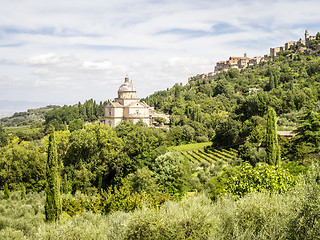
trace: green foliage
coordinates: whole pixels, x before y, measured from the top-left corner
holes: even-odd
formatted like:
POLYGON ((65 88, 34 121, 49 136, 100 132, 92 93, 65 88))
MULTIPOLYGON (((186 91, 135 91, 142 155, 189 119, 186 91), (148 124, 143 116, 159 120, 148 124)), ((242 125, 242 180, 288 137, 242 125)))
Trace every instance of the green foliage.
POLYGON ((135 193, 131 191, 129 186, 126 184, 119 187, 109 187, 106 191, 101 193, 101 200, 103 207, 103 212, 108 214, 117 211, 121 211, 130 212, 143 207, 143 206, 156 207, 168 200, 166 195, 153 195, 142 192, 135 193))
POLYGON ((12 115, 13 116, 2 118, 0 120, 0 125, 2 125, 6 127, 23 126, 27 126, 29 125, 34 126, 41 127, 41 122, 45 119, 44 117, 47 112, 59 107, 60 106, 51 105, 44 107, 43 107, 36 109, 29 109, 25 112, 17 112, 12 115))
POLYGON ((0 147, 2 147, 6 145, 7 143, 7 135, 5 131, 5 130, 1 124, 0 125, 0 147))
POLYGON ((12 192, 10 200, 5 200, 0 198, 0 239, 36 239, 36 233, 40 225, 44 223, 44 195, 41 193, 28 193, 25 199, 20 198, 21 194, 20 190, 15 192, 12 192))
POLYGON ((44 135, 44 132, 41 125, 39 128, 33 128, 26 126, 22 126, 20 127, 6 127, 6 131, 8 136, 11 136, 7 138, 9 139, 9 138, 11 139, 16 136, 17 137, 21 140, 19 141, 33 141, 41 139, 44 135))
POLYGON ((155 177, 162 191, 167 192, 170 194, 179 198, 183 196, 187 189, 189 177, 190 177, 190 166, 186 160, 182 156, 177 153, 173 152, 169 152, 156 158, 153 166, 152 167, 153 172, 155 173, 155 177))
POLYGON ((131 161, 130 168, 128 165, 128 169, 127 173, 131 173, 144 166, 150 166, 156 157, 164 153, 165 153, 168 139, 165 129, 151 128, 144 126, 140 126, 127 122, 123 122, 122 124, 118 125, 115 129, 117 136, 123 140, 123 151, 127 154, 131 161))
POLYGON ((303 162, 290 161, 286 162, 282 162, 281 167, 289 171, 293 176, 297 176, 306 174, 310 169, 310 162, 303 162))
POLYGON ((267 119, 267 125, 266 144, 266 161, 268 164, 275 165, 279 165, 281 160, 280 155, 280 147, 278 143, 277 133, 276 120, 276 114, 273 108, 269 108, 268 110, 267 119))
POLYGON ((214 206, 215 211, 214 212, 218 223, 216 228, 211 237, 213 239, 280 239, 285 239, 286 233, 285 229, 289 220, 293 214, 290 210, 291 204, 291 198, 284 195, 264 193, 251 193, 237 200, 229 197, 223 197, 218 200, 214 206))
POLYGON ((239 156, 243 161, 247 161, 248 162, 253 166, 254 166, 259 162, 264 162, 265 160, 266 155, 265 151, 259 151, 259 149, 258 144, 254 144, 249 142, 247 142, 239 147, 239 156))
POLYGON ((21 188, 21 198, 22 200, 26 199, 26 187, 23 185, 21 188))
POLYGON ((179 146, 169 147, 168 149, 172 151, 186 151, 202 149, 205 147, 209 146, 213 143, 209 142, 205 142, 203 143, 196 143, 180 145, 179 146))
POLYGON ((221 175, 216 176, 211 179, 209 183, 210 195, 213 200, 217 199, 218 196, 224 194, 231 194, 237 196, 243 196, 250 192, 266 192, 266 191, 278 193, 282 193, 287 191, 296 184, 297 180, 294 176, 280 166, 272 166, 265 164, 259 164, 255 167, 254 167, 247 163, 243 163, 238 167, 228 168, 223 171, 221 175))
POLYGON ((212 209, 209 200, 203 196, 197 196, 199 197, 188 198, 178 203, 169 202, 159 209, 152 210, 144 209, 136 212, 130 219, 127 226, 125 239, 208 239, 216 224, 216 220, 214 214, 212 214, 212 209))
POLYGON ((305 160, 309 158, 313 154, 318 154, 320 146, 320 113, 313 112, 309 111, 299 119, 300 123, 298 127, 294 132, 298 134, 293 138, 294 145, 295 143, 294 149, 296 153, 295 155, 297 159, 301 160, 305 160))
POLYGON ((65 194, 71 193, 72 191, 72 184, 68 178, 68 176, 65 172, 63 179, 62 186, 62 192, 65 194))
POLYGON ((84 125, 84 121, 80 119, 76 119, 72 120, 69 124, 69 127, 68 128, 70 132, 72 132, 76 130, 82 129, 84 125))
POLYGON ((81 214, 84 212, 89 212, 89 211, 94 213, 97 214, 101 213, 103 210, 103 204, 101 203, 101 199, 100 195, 94 196, 89 196, 79 193, 81 192, 76 192, 75 196, 70 194, 62 195, 62 209, 63 213, 67 213, 70 217, 81 214))
POLYGON ((156 117, 155 120, 156 122, 165 124, 166 123, 167 123, 166 119, 161 117, 156 117))
POLYGON ((19 143, 19 138, 15 138, 8 142, 8 146, 1 148, 0 155, 0 184, 2 188, 6 181, 12 190, 19 190, 21 185, 24 185, 28 190, 37 191, 43 190, 45 186, 45 161, 45 156, 40 148, 33 143, 23 141, 19 143))
POLYGON ((144 206, 147 206, 151 208, 159 206, 168 200, 168 196, 164 194, 155 193, 154 190, 151 194, 144 192, 133 192, 128 184, 125 184, 121 186, 111 186, 105 191, 101 190, 100 193, 93 196, 89 196, 82 194, 78 192, 74 196, 70 195, 64 195, 62 198, 62 210, 70 216, 74 216, 88 211, 95 213, 102 213, 109 214, 114 212, 119 211, 131 212, 144 206))
POLYGON ((311 40, 308 45, 309 48, 313 50, 316 50, 317 46, 319 43, 320 42, 319 39, 313 39, 315 40, 311 40))
POLYGON ((8 188, 8 184, 6 183, 5 182, 4 189, 4 199, 10 199, 10 192, 8 188))
POLYGON ((56 144, 54 136, 54 132, 51 132, 49 138, 49 142, 47 156, 48 154, 46 169, 46 194, 45 213, 47 221, 54 221, 59 220, 62 211, 61 207, 60 186, 60 181, 58 171, 59 171, 58 164, 56 144))
POLYGON ((86 126, 85 129, 77 130, 72 132, 69 138, 67 150, 63 158, 65 171, 73 182, 73 193, 77 190, 86 191, 93 191, 94 185, 97 187, 98 178, 101 174, 102 178, 102 187, 105 188, 124 177, 131 171, 132 163, 125 153, 122 139, 116 136, 116 132, 108 126, 93 124, 92 125, 86 126))
POLYGON ((133 191, 138 193, 139 192, 144 192, 152 194, 158 192, 159 188, 156 182, 156 177, 155 179, 154 174, 148 167, 144 167, 140 169, 139 169, 134 173, 128 175, 128 183, 133 191))
POLYGON ((320 236, 320 218, 319 214, 320 208, 320 166, 319 161, 316 161, 311 167, 310 171, 305 175, 303 179, 300 183, 297 189, 296 195, 297 197, 294 201, 292 205, 292 210, 295 214, 288 225, 288 239, 315 239, 316 236, 320 236))
POLYGON ((212 140, 212 146, 215 147, 219 146, 230 147, 238 145, 241 141, 239 134, 240 133, 241 123, 238 121, 231 118, 229 118, 225 121, 221 122, 218 126, 216 130, 216 133, 212 140))
POLYGON ((240 167, 236 175, 228 179, 227 184, 227 192, 235 195, 242 196, 248 192, 257 191, 259 192, 268 191, 280 193, 285 192, 289 189, 296 184, 296 180, 294 176, 280 166, 279 167, 271 166, 263 164, 253 167, 247 163, 243 163, 240 167))
POLYGON ((64 124, 71 124, 72 131, 75 125, 79 127, 80 123, 74 124, 79 121, 73 122, 78 119, 82 119, 84 121, 88 121, 93 122, 104 116, 104 109, 102 101, 98 105, 93 99, 89 99, 83 104, 79 103, 73 106, 68 106, 66 105, 60 108, 53 109, 45 114, 45 123, 46 125, 50 123, 56 127, 56 130, 64 130, 63 127, 64 124))
MULTIPOLYGON (((187 197, 178 203, 169 201, 163 204, 150 204, 146 194, 137 194, 130 191, 130 187, 125 185, 121 188, 111 188, 101 194, 94 196, 89 196, 77 193, 75 196, 63 195, 65 211, 59 222, 44 222, 44 194, 28 193, 25 200, 20 199, 21 192, 13 192, 10 200, 0 199, 0 239, 117 239, 240 239, 315 239, 320 233, 319 201, 320 191, 319 177, 320 170, 319 163, 315 163, 307 174, 302 178, 297 186, 280 193, 278 188, 274 191, 250 192, 239 198, 227 196, 221 196, 216 202, 211 202, 209 198, 202 194, 187 197), (108 215, 98 213, 107 211, 108 215), (137 207, 134 211, 132 207, 137 207)), ((264 178, 267 184, 272 187, 279 185, 274 183, 273 178, 278 178, 284 171, 278 171, 280 167, 264 165, 257 172, 248 164, 242 167, 244 171, 251 174, 242 175, 243 183, 255 175, 255 182, 260 182, 259 177, 264 178), (271 170, 273 177, 263 177, 270 174, 271 170), (278 176, 274 171, 278 172, 278 176)), ((230 171, 230 178, 239 179, 236 171, 230 171)))

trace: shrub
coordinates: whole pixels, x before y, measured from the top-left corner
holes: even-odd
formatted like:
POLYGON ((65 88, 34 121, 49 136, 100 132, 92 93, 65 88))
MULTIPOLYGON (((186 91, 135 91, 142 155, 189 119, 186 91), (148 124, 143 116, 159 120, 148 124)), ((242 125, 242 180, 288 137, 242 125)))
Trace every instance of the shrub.
POLYGON ((0 239, 23 239, 21 236, 29 237, 34 235, 37 230, 37 228, 44 220, 44 195, 41 193, 30 193, 26 195, 26 199, 20 201, 21 192, 17 191, 18 192, 12 192, 11 200, 0 200, 0 239), (10 235, 10 238, 6 237, 10 235))
POLYGON ((212 213, 212 206, 209 199, 201 194, 200 196, 192 197, 186 199, 180 202, 168 202, 159 209, 150 210, 145 208, 134 213, 127 225, 125 239, 208 239, 212 230, 214 230, 216 224, 215 217, 212 213))
POLYGON ((296 197, 292 205, 292 212, 296 214, 291 220, 288 226, 287 235, 288 233, 287 239, 314 239, 320 237, 320 214, 319 216, 320 208, 320 165, 319 161, 312 164, 310 171, 306 174, 300 183, 295 193, 296 197))
POLYGON ((217 201, 217 202, 214 206, 214 213, 217 217, 217 231, 213 231, 212 239, 283 239, 285 232, 283 231, 285 228, 291 213, 290 211, 291 203, 287 196, 285 195, 262 193, 251 193, 238 200, 228 197, 223 197, 217 201))

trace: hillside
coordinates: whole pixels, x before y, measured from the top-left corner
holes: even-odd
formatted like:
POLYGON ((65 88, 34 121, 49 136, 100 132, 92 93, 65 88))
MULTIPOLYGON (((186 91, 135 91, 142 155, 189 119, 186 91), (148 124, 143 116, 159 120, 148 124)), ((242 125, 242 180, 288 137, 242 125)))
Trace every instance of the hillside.
POLYGON ((282 51, 268 62, 263 62, 257 65, 250 66, 243 70, 233 69, 208 78, 191 81, 186 85, 178 84, 169 89, 157 92, 144 99, 151 106, 171 115, 171 125, 176 126, 180 125, 189 126, 189 131, 194 133, 198 139, 208 140, 213 138, 215 146, 235 146, 244 142, 252 132, 256 132, 256 142, 261 142, 263 136, 259 136, 266 123, 265 115, 268 106, 274 107, 278 117, 278 130, 294 130, 297 125, 297 118, 303 114, 308 108, 319 112, 320 70, 320 61, 319 52, 308 54, 291 51, 282 51))
POLYGON ((33 109, 28 109, 27 111, 23 112, 17 112, 12 115, 13 116, 5 117, 0 119, 0 124, 1 124, 6 127, 18 126, 22 126, 29 125, 36 122, 43 122, 45 119, 45 114, 50 111, 54 109, 59 108, 59 106, 51 105, 47 105, 49 106, 33 109))

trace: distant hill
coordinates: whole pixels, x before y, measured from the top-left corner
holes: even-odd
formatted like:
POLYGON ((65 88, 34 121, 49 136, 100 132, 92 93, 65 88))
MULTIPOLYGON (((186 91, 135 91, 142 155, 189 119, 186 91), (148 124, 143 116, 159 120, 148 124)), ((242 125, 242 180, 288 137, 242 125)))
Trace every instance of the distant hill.
POLYGON ((4 126, 22 126, 31 124, 35 122, 41 122, 45 120, 44 116, 47 112, 56 108, 59 108, 60 106, 53 105, 49 105, 49 106, 37 108, 35 109, 28 109, 27 111, 23 112, 15 112, 12 116, 6 117, 4 117, 0 119, 0 123, 4 126))

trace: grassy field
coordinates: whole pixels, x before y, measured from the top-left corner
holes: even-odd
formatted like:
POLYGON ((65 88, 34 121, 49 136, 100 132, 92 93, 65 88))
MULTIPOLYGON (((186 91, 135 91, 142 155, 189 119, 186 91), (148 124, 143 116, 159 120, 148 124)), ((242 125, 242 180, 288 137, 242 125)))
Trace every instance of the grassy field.
POLYGON ((213 143, 209 142, 205 142, 203 143, 195 143, 182 145, 171 147, 168 149, 171 151, 190 151, 195 150, 202 149, 206 147, 211 145, 213 143))
POLYGON ((223 149, 219 150, 215 149, 209 149, 205 150, 205 147, 210 146, 211 146, 211 142, 207 142, 203 143, 198 143, 188 144, 172 147, 169 148, 170 151, 174 151, 178 152, 192 163, 207 163, 212 166, 216 164, 218 162, 225 162, 226 164, 235 160, 237 156, 237 150, 233 149, 223 149))

